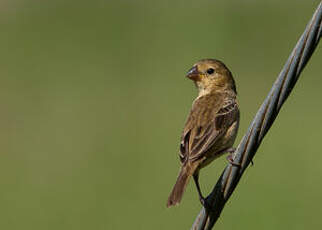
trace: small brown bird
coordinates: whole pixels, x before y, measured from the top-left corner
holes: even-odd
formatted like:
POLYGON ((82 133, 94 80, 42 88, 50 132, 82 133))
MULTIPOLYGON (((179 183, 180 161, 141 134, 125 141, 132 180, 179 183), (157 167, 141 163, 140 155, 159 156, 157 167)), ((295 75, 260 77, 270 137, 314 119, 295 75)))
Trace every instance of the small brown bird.
MULTIPOLYGON (((177 205, 181 200, 185 189, 191 176, 193 176, 201 203, 207 208, 207 204, 201 192, 198 179, 199 177, 199 170, 223 154, 228 152, 233 153, 234 151, 233 144, 237 134, 239 123, 239 110, 236 98, 237 93, 234 80, 231 73, 225 65, 220 61, 213 59, 203 59, 195 64, 189 71, 186 76, 194 82, 199 91, 199 95, 194 101, 183 131, 181 139, 179 156, 181 163, 181 168, 175 184, 167 202, 167 207, 177 205)), ((230 156, 229 160, 232 162, 230 156)))

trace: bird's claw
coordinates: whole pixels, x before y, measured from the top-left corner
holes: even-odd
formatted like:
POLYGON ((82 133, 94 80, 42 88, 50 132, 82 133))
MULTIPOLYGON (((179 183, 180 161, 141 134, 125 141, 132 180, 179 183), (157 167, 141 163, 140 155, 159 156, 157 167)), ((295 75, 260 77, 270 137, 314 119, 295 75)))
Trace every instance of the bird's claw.
POLYGON ((214 210, 211 206, 209 202, 208 200, 207 202, 207 198, 200 197, 199 199, 202 205, 206 211, 206 212, 210 213, 208 212, 214 212, 214 210))
POLYGON ((238 163, 235 163, 233 157, 233 153, 230 153, 227 157, 228 162, 232 165, 238 167, 242 166, 238 163))

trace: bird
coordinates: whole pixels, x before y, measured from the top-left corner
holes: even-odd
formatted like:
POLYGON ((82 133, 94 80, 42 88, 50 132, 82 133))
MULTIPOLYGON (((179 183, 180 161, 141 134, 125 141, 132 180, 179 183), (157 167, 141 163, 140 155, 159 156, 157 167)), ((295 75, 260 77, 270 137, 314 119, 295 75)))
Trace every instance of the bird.
POLYGON ((193 81, 198 91, 198 95, 193 102, 191 110, 185 123, 181 138, 179 155, 181 166, 176 182, 171 192, 167 201, 167 207, 178 205, 181 200, 189 180, 193 177, 198 193, 200 202, 206 209, 210 208, 202 194, 199 183, 199 171, 217 158, 226 153, 230 153, 227 158, 233 165, 238 165, 233 162, 233 154, 235 150, 233 146, 238 131, 240 115, 239 108, 236 98, 237 94, 235 82, 231 72, 222 61, 214 59, 202 59, 193 65, 186 75, 186 77, 193 81))

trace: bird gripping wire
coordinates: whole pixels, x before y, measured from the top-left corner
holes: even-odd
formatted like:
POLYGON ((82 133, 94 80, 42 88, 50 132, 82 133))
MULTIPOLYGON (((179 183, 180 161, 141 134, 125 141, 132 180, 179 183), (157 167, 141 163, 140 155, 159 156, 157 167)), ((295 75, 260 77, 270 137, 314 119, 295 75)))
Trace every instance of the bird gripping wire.
POLYGON ((255 154, 262 140, 277 116, 283 104, 292 90, 305 66, 318 44, 322 33, 322 1, 321 1, 306 28, 292 52, 265 100, 258 111, 255 117, 241 141, 236 150, 234 160, 234 164, 241 166, 237 167, 231 164, 227 165, 209 196, 207 198, 212 208, 211 212, 206 212, 204 208, 199 213, 191 229, 194 230, 211 230, 218 219, 223 209, 225 204, 231 195, 238 183, 243 173, 248 166, 255 154))

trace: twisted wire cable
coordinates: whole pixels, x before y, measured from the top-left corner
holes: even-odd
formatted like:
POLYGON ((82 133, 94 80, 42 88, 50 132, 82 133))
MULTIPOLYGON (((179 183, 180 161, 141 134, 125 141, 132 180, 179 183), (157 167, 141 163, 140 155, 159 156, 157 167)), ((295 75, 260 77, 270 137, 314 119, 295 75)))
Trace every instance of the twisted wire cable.
POLYGON ((234 155, 234 165, 228 163, 212 191, 206 200, 211 204, 212 210, 208 212, 203 208, 198 215, 191 229, 194 230, 211 230, 218 219, 223 209, 225 204, 233 192, 246 168, 252 160, 265 135, 271 127, 281 108, 297 81, 303 69, 307 63, 318 44, 322 33, 322 1, 321 1, 306 28, 292 52, 265 100, 261 106, 243 138, 237 148, 234 155))

